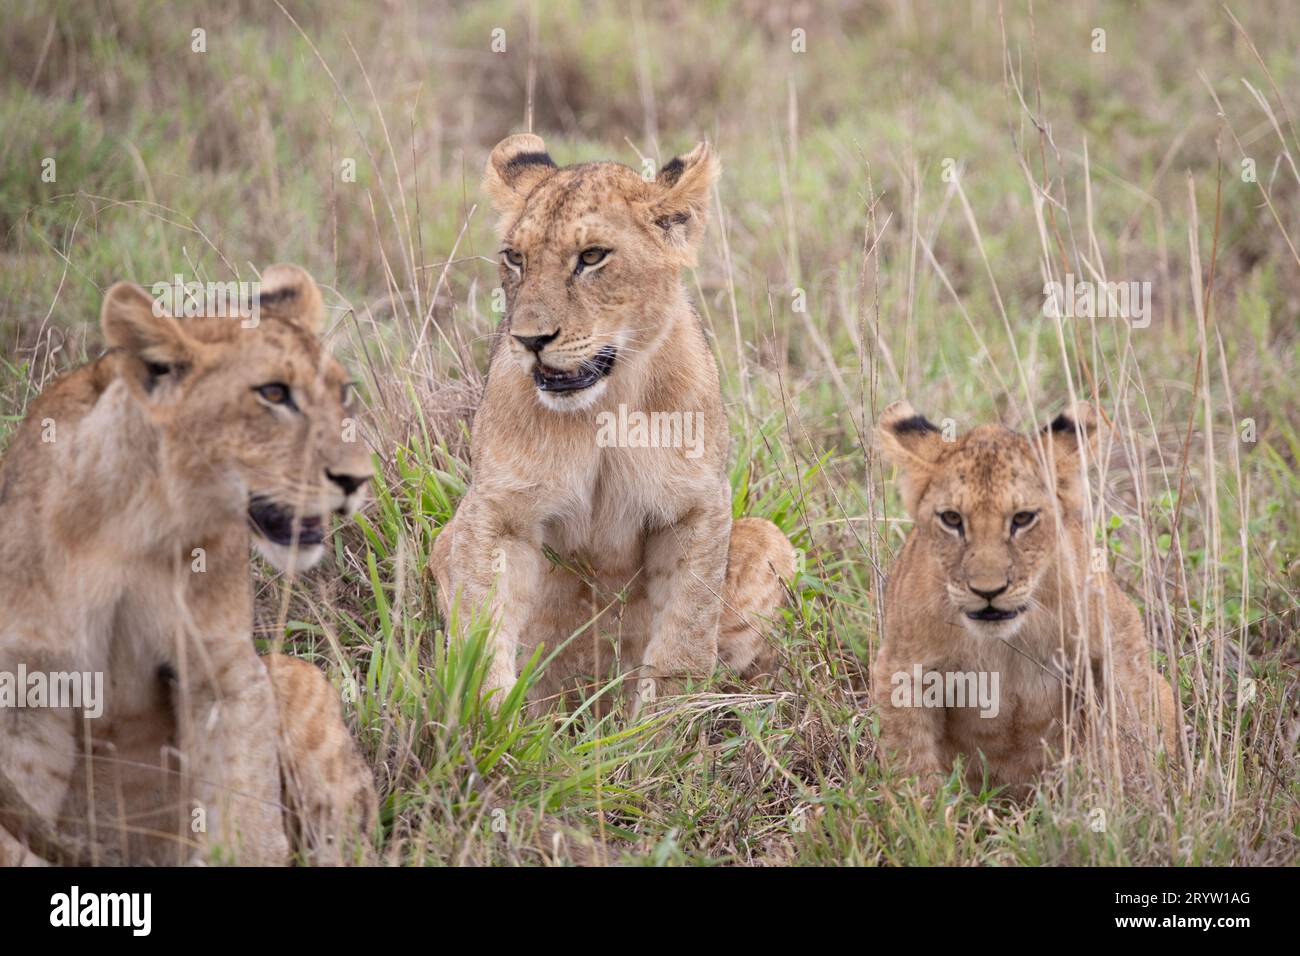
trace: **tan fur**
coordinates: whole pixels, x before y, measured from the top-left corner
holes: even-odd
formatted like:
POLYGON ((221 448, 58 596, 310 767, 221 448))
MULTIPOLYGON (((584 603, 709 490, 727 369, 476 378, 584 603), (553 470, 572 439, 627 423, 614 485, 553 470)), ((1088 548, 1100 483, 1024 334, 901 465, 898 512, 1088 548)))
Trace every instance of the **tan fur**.
MULTIPOLYGON (((365 446, 345 440, 345 374, 318 342, 324 309, 311 277, 294 266, 277 266, 262 275, 259 325, 237 315, 177 320, 155 312, 152 298, 138 287, 120 282, 106 293, 101 321, 110 349, 102 358, 56 379, 33 403, 0 468, 0 670, 103 672, 106 698, 103 716, 92 720, 69 708, 0 710, 0 790, 25 805, 1 807, 9 831, 0 831, 0 862, 37 862, 17 837, 52 829, 85 844, 99 861, 176 861, 206 856, 209 846, 244 863, 285 863, 290 850, 282 814, 279 748, 308 765, 326 750, 347 751, 353 746, 337 712, 318 703, 326 682, 272 680, 277 664, 259 660, 252 645, 252 598, 248 570, 251 502, 272 502, 290 517, 291 536, 276 544, 259 529, 253 539, 283 568, 309 568, 323 548, 308 538, 334 512, 351 513, 372 470, 365 446), (303 755, 297 718, 317 713, 328 742, 303 755), (258 388, 271 382, 287 385, 297 410, 268 402, 258 388), (196 806, 206 827, 191 827, 196 806)), ((345 782, 351 802, 356 785, 351 770, 345 782)))
MULTIPOLYGON (((1089 537, 1083 521, 1085 451, 1096 443, 1095 415, 1086 403, 1058 418, 1033 440, 998 426, 981 426, 949 442, 905 401, 885 409, 878 428, 884 454, 901 469, 904 498, 915 524, 890 573, 885 598, 885 640, 873 667, 873 691, 886 750, 931 785, 950 770, 956 756, 965 755, 968 783, 979 786, 986 760, 991 782, 1021 792, 1043 770, 1049 753, 1062 754, 1066 730, 1086 731, 1083 703, 1090 694, 1115 721, 1126 772, 1145 766, 1158 743, 1177 758, 1178 713, 1170 684, 1151 666, 1151 651, 1137 610, 1108 574, 1090 565, 1089 537), (894 706, 895 674, 913 674, 916 664, 924 671, 999 673, 1000 703, 996 717, 982 717, 976 707, 894 706), (975 621, 966 615, 990 607, 1020 614, 1006 621, 975 621), (1012 530, 1017 513, 1037 515, 1026 527, 1012 530), (942 516, 951 511, 960 516, 960 531, 947 526, 942 516)), ((1108 734, 1108 718, 1095 729, 1108 734)))
POLYGON ((475 417, 472 438, 473 482, 452 520, 437 538, 430 564, 444 613, 462 622, 489 612, 496 626, 490 688, 499 690, 514 684, 517 656, 543 643, 551 650, 581 630, 538 689, 545 697, 579 672, 603 677, 616 654, 618 668, 636 678, 635 699, 679 691, 685 678, 709 675, 719 656, 720 619, 724 660, 749 670, 762 663, 760 628, 783 596, 780 581, 794 574, 791 542, 768 522, 753 518, 732 525, 726 467, 729 439, 715 360, 681 282, 681 268, 694 262, 719 164, 706 143, 666 165, 653 183, 623 165, 604 161, 556 169, 539 137, 523 133, 500 142, 487 163, 483 184, 500 215, 507 316, 494 344, 483 402, 475 417), (698 457, 679 447, 600 447, 600 413, 616 415, 621 404, 629 411, 698 414, 703 427, 698 457), (588 389, 558 394, 541 390, 533 376, 537 367, 569 373, 592 369, 607 348, 616 354, 611 372, 588 389), (584 249, 611 250, 598 266, 577 272, 584 249), (539 359, 519 338, 544 337, 539 359))
POLYGON ((368 860, 365 844, 378 818, 378 803, 370 768, 366 765, 346 727, 338 693, 318 669, 306 661, 274 654, 262 658, 275 689, 281 724, 280 753, 283 795, 292 847, 309 863, 334 865, 368 860))

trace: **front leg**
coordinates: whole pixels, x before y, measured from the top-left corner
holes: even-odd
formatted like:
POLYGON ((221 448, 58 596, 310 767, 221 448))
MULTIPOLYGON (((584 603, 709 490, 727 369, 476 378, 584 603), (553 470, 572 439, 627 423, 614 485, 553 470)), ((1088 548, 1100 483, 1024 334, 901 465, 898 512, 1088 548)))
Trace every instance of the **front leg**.
POLYGON ((499 691, 498 700, 516 683, 516 657, 523 629, 529 616, 545 564, 540 526, 530 515, 514 513, 474 494, 472 488, 452 521, 439 536, 439 544, 446 535, 449 542, 435 552, 432 562, 445 618, 450 624, 454 607, 459 639, 464 637, 472 620, 490 620, 490 646, 493 656, 483 691, 499 691))
POLYGON ((54 862, 76 865, 96 865, 111 861, 89 858, 69 849, 59 834, 58 813, 76 768, 75 756, 78 748, 73 712, 67 708, 43 708, 9 711, 0 709, 0 866, 37 865, 54 862))
MULTIPOLYGON (((30 707, 0 706, 0 866, 37 865, 52 862, 87 865, 112 861, 85 858, 62 839, 58 814, 78 768, 80 715, 73 707, 30 707)), ((0 673, 17 683, 15 676, 24 668, 28 674, 103 670, 102 666, 59 649, 58 632, 22 636, 3 633, 5 622, 0 620, 0 673)), ((18 686, 17 694, 26 695, 26 687, 18 686)))
POLYGON ((729 498, 694 506, 678 522, 648 534, 644 554, 644 570, 650 613, 650 633, 639 672, 633 702, 633 716, 645 702, 657 695, 679 692, 686 677, 705 677, 711 674, 717 661, 719 619, 721 612, 731 528, 729 498))
MULTIPOLYGON (((942 745, 946 729, 946 712, 943 707, 923 707, 922 688, 916 685, 914 661, 892 654, 885 647, 877 658, 872 669, 872 692, 880 721, 880 739, 887 756, 892 756, 904 775, 917 777, 920 784, 925 790, 936 790, 950 768, 944 766, 942 745)), ((922 667, 919 672, 924 673, 932 668, 922 667)))
POLYGON ((182 806, 184 831, 194 833, 200 845, 216 846, 233 853, 237 861, 246 865, 282 865, 288 862, 289 850, 281 807, 281 774, 277 749, 281 731, 271 680, 246 633, 219 640, 206 639, 190 646, 187 664, 177 683, 179 743, 186 758, 186 785, 190 799, 182 806))

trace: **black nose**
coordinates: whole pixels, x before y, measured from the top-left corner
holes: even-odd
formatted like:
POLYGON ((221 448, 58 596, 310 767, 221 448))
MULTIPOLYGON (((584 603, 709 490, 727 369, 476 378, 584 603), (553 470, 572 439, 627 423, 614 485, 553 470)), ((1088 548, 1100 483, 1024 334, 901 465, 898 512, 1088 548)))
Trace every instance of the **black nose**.
POLYGON ((332 472, 327 469, 326 473, 328 478, 342 489, 345 495, 350 495, 363 485, 368 480, 368 476, 357 476, 332 472))
POLYGON ((1005 584, 993 590, 982 590, 972 586, 970 589, 973 593, 990 602, 996 597, 1004 593, 1007 589, 1008 585, 1005 584))
POLYGON ((549 334, 541 335, 533 335, 527 336, 514 334, 513 337, 526 348, 536 353, 541 351, 544 346, 558 337, 559 332, 557 331, 549 334))

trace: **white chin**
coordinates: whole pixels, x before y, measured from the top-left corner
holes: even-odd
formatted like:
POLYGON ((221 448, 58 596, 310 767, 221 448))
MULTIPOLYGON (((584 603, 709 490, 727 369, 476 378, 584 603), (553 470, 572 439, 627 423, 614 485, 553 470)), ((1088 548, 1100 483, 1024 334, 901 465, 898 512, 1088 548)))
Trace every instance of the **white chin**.
POLYGON ((555 411, 572 412, 580 411, 590 407, 603 395, 607 386, 607 379, 601 379, 588 388, 571 392, 554 392, 537 389, 537 395, 544 406, 555 411))
POLYGON ((1025 613, 1023 612, 1011 619, 1003 621, 978 621, 970 619, 962 612, 962 620, 967 631, 978 639, 983 640, 1006 640, 1013 636, 1020 628, 1025 618, 1025 613))
POLYGON ((287 574, 296 574, 308 571, 318 563, 324 554, 323 544, 302 545, 292 547, 272 542, 256 534, 253 539, 257 550, 275 569, 287 574))

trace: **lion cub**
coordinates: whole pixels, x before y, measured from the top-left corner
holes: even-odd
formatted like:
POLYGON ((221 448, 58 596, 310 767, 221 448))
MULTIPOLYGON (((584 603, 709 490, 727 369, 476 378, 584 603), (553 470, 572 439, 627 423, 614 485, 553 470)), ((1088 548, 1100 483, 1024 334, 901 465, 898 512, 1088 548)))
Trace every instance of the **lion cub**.
POLYGON ((0 673, 83 675, 103 686, 95 707, 79 696, 39 707, 0 707, 0 863, 73 862, 175 863, 204 857, 210 844, 246 864, 287 863, 293 837, 305 855, 322 862, 341 862, 339 841, 368 831, 377 808, 372 778, 343 722, 337 692, 314 666, 280 656, 257 657, 252 638, 251 542, 280 569, 303 570, 321 557, 332 514, 353 513, 373 470, 365 445, 349 441, 344 422, 355 413, 345 371, 320 342, 325 313, 316 283, 297 266, 274 266, 262 275, 259 300, 245 313, 173 319, 142 287, 120 281, 105 293, 101 322, 109 350, 101 358, 59 377, 33 402, 0 467, 0 673))
POLYGON ((558 169, 538 136, 519 133, 496 145, 486 165, 483 186, 500 216, 500 274, 508 309, 492 349, 485 393, 472 427, 472 486, 436 541, 430 563, 444 616, 464 626, 488 613, 495 625, 490 690, 514 684, 517 654, 543 643, 550 652, 577 635, 544 673, 537 694, 548 696, 577 674, 607 675, 618 650, 618 671, 634 675, 633 711, 653 694, 676 693, 685 677, 710 675, 718 658, 742 673, 767 664, 761 620, 776 611, 795 568, 794 548, 774 524, 754 517, 732 522, 727 465, 729 437, 714 356, 682 283, 681 270, 692 264, 704 230, 718 163, 706 143, 666 164, 652 182, 622 164, 596 161, 558 169))
POLYGON ((915 523, 891 571, 885 593, 885 640, 871 672, 883 743, 930 786, 951 769, 955 756, 965 755, 967 783, 978 788, 986 766, 991 783, 1022 792, 1047 763, 1049 750, 1061 754, 1066 732, 1086 729, 1084 702, 1090 694, 1115 718, 1126 768, 1140 766, 1158 743, 1177 756, 1178 714, 1170 685, 1151 665, 1151 651, 1137 610, 1108 574, 1091 566, 1089 536, 1081 515, 1086 491, 1082 457, 1096 440, 1095 415, 1087 403, 1061 415, 1032 439, 995 425, 980 426, 950 442, 906 402, 895 402, 882 413, 878 433, 883 452, 901 471, 904 503, 915 523))

